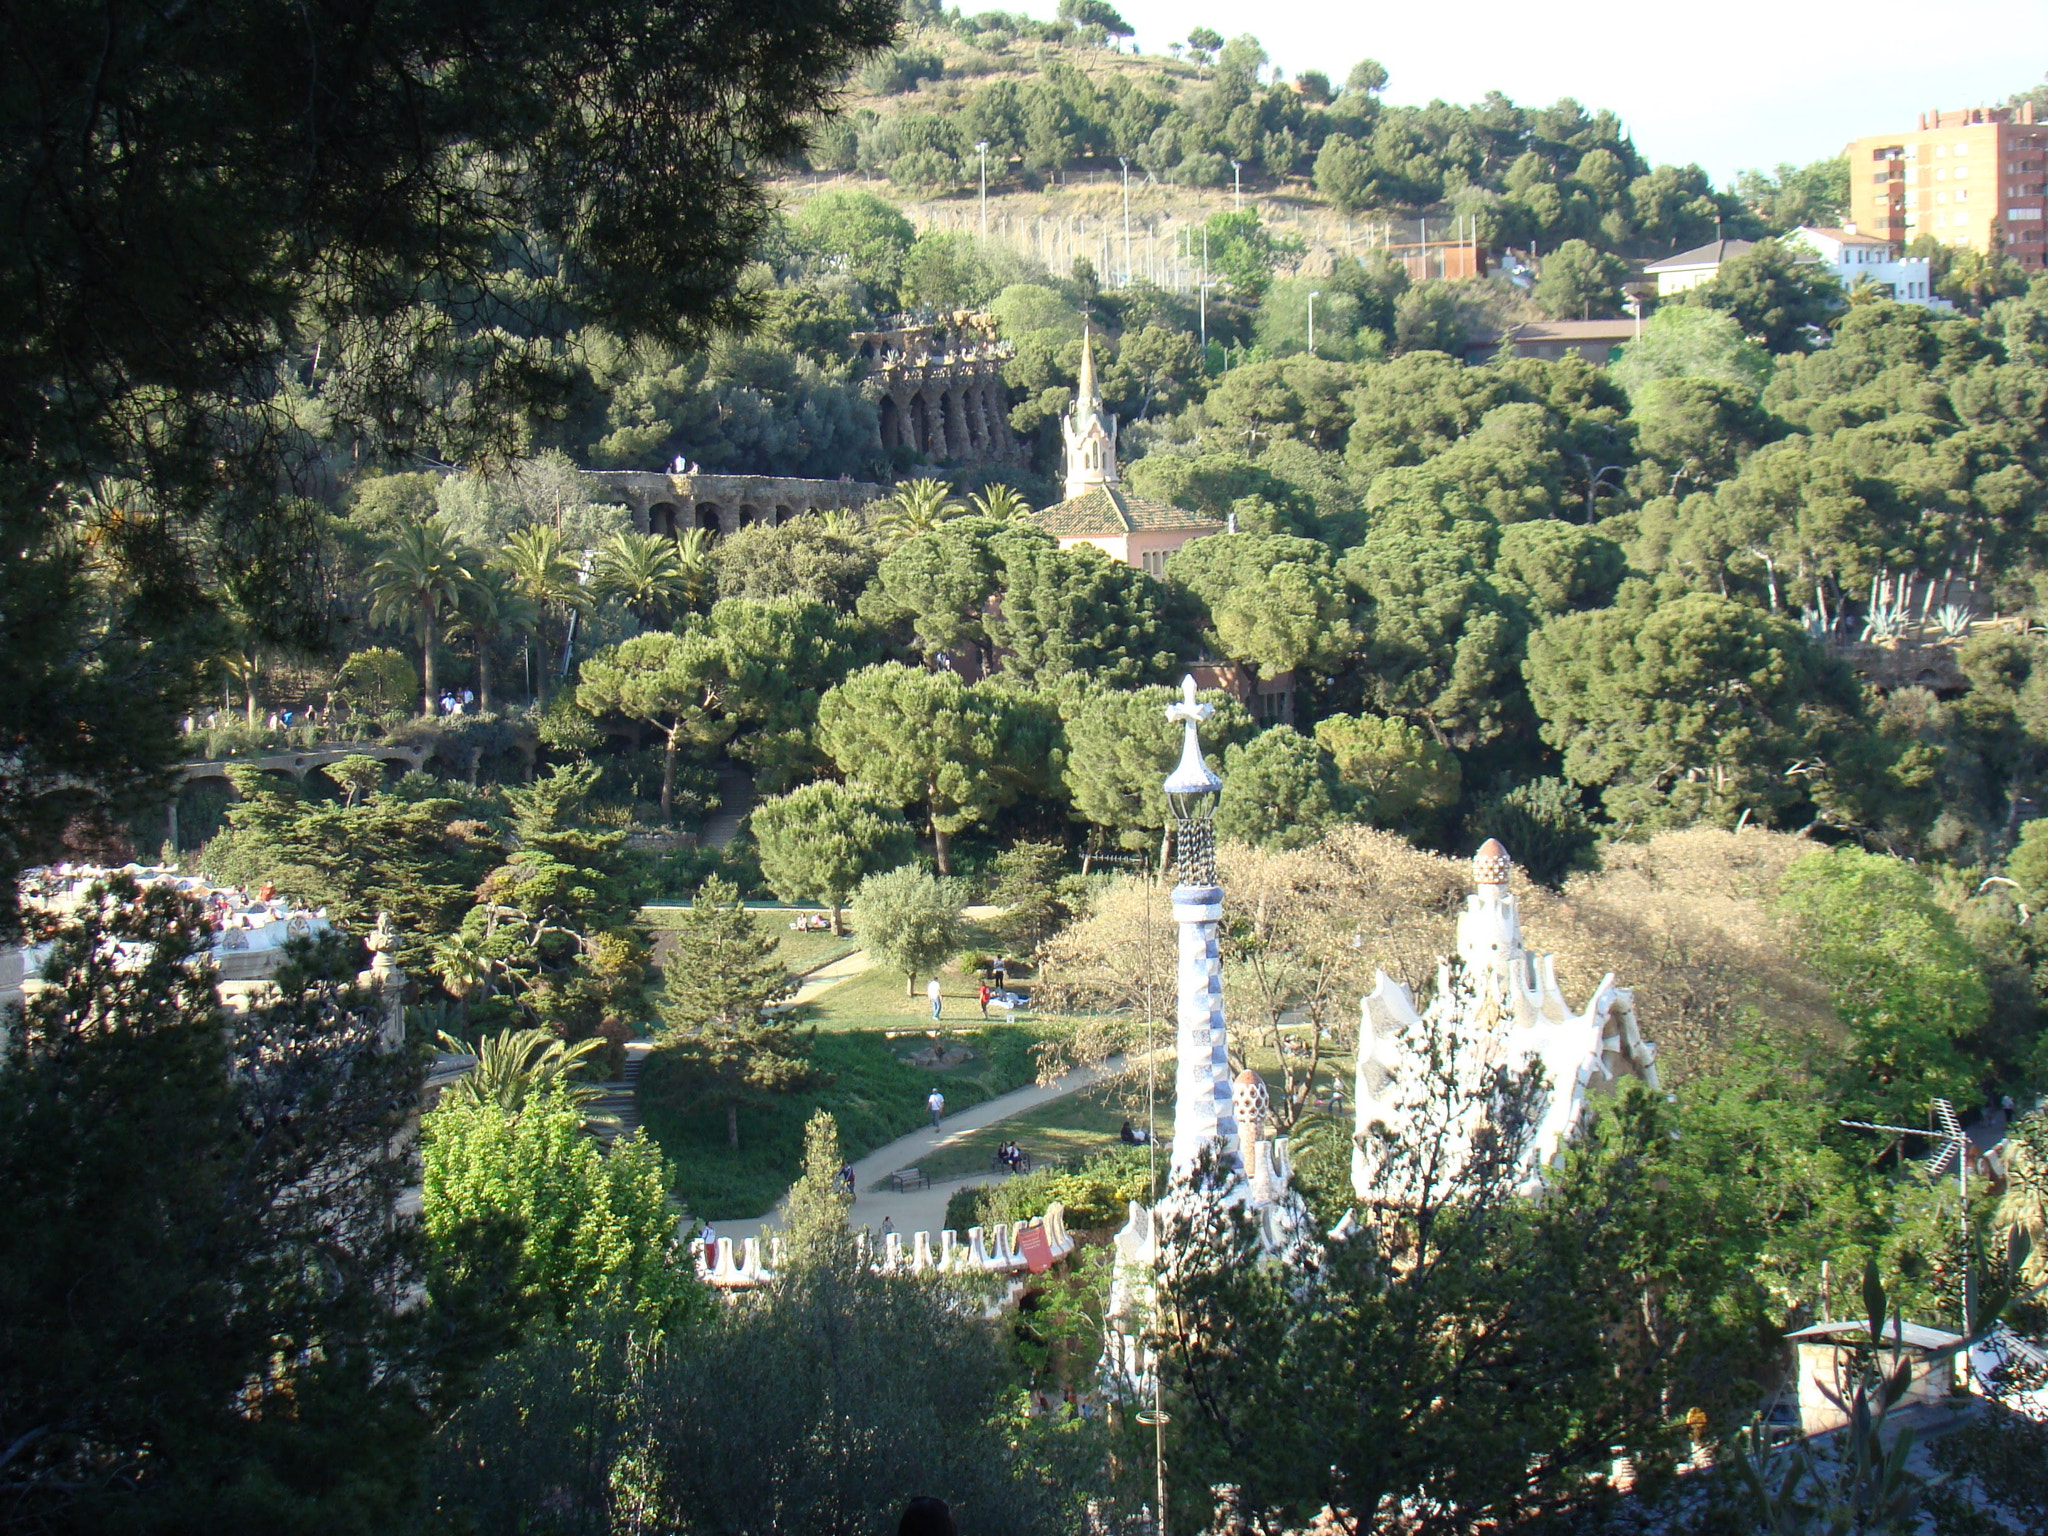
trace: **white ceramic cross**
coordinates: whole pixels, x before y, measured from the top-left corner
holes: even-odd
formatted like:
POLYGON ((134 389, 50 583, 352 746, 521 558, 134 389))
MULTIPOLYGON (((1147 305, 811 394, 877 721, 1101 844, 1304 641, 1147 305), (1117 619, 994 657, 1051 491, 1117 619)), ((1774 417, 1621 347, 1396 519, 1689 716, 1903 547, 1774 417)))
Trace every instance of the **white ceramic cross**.
POLYGON ((1195 679, 1189 674, 1184 676, 1181 701, 1166 707, 1166 718, 1171 722, 1186 722, 1192 724, 1209 719, 1214 713, 1214 706, 1198 700, 1195 679))

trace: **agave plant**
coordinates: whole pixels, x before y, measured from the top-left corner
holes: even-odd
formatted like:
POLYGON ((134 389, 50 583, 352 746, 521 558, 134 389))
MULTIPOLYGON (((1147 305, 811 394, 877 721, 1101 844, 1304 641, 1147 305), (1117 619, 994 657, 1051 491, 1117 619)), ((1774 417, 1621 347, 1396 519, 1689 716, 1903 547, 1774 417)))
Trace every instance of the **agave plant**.
POLYGON ((1817 642, 1823 642, 1829 638, 1832 628, 1831 624, 1820 610, 1811 608, 1801 609, 1799 623, 1809 638, 1817 642))
MULTIPOLYGON (((574 1080, 572 1073, 606 1045, 596 1037, 570 1045, 542 1029, 506 1030, 476 1046, 477 1066, 448 1087, 444 1095, 462 1102, 494 1105, 509 1112, 518 1112, 529 1099, 558 1084, 567 1103, 583 1107, 603 1096, 600 1087, 574 1080)), ((443 1050, 467 1055, 472 1048, 458 1038, 443 1032, 439 1037, 443 1050)))
POLYGON ((866 525, 861 513, 857 510, 842 508, 831 508, 819 514, 820 523, 826 532, 843 537, 851 537, 864 533, 866 525))
POLYGON ((1959 640, 1967 637, 1974 622, 1974 612, 1964 605, 1947 604, 1937 611, 1934 619, 1944 638, 1959 640))
POLYGON ((1869 610, 1862 634, 1864 641, 1878 642, 1897 639, 1904 633, 1907 620, 1903 610, 1892 605, 1880 603, 1869 610))

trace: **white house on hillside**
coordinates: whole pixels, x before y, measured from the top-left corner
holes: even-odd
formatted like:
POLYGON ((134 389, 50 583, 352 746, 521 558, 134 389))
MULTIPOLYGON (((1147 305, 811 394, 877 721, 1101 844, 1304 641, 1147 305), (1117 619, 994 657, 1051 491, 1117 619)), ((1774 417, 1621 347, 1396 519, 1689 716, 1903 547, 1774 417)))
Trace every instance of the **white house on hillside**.
POLYGON ((1736 239, 1718 239, 1712 242, 1647 265, 1644 269, 1645 275, 1656 278, 1658 298, 1686 291, 1712 280, 1723 262, 1746 253, 1754 248, 1753 242, 1736 239))
POLYGON ((1812 252, 1832 270, 1846 292, 1865 279, 1895 300, 1944 311, 1954 306, 1933 293, 1930 264, 1926 257, 1907 257, 1897 254, 1888 239, 1860 233, 1853 227, 1800 227, 1787 236, 1787 244, 1797 244, 1812 252))

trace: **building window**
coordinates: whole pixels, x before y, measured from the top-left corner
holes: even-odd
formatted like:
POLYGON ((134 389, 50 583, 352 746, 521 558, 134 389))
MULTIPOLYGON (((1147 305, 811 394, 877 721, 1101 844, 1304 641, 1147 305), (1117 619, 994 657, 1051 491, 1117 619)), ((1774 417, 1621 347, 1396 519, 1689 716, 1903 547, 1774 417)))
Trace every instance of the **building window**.
POLYGON ((1966 141, 1958 143, 1954 147, 1954 154, 1959 157, 1969 154, 1970 144, 1966 141))
POLYGON ((1146 574, 1163 579, 1168 555, 1167 551, 1146 551, 1141 556, 1141 567, 1146 574))
POLYGON ((1955 168, 1954 175, 1955 179, 1959 180, 1968 178, 1970 168, 1965 166, 1955 168))

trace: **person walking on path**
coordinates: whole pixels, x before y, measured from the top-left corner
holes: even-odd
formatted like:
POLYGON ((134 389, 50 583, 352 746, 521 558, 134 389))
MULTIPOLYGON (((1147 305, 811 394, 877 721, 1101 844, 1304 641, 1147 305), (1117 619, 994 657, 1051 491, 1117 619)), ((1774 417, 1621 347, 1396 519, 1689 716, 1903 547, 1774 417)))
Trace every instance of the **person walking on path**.
POLYGON ((941 983, 935 975, 930 981, 926 990, 931 1007, 931 1016, 935 1021, 940 1019, 942 1015, 942 994, 941 983))
POLYGON ((983 981, 980 985, 978 991, 978 1000, 981 1015, 985 1020, 988 1016, 988 1010, 991 997, 991 989, 987 981, 983 981))
POLYGON ((933 1130, 938 1131, 940 1127, 945 1105, 945 1098, 938 1088, 934 1087, 927 1099, 927 1105, 933 1130))

